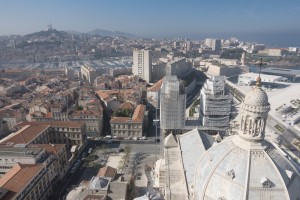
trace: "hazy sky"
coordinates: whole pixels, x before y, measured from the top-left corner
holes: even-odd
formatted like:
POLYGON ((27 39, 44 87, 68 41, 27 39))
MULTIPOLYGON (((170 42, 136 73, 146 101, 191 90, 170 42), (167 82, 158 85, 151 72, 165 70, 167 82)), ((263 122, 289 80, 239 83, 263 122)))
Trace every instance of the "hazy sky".
POLYGON ((132 33, 140 36, 171 37, 182 37, 186 38, 199 39, 207 37, 214 37, 225 38, 233 36, 250 41, 254 41, 270 43, 278 45, 300 46, 300 0, 184 0, 93 0, 0 0, 0 35, 20 34, 22 35, 46 29, 50 21, 55 29, 62 30, 71 30, 85 32, 98 28, 115 31, 117 30, 132 33))

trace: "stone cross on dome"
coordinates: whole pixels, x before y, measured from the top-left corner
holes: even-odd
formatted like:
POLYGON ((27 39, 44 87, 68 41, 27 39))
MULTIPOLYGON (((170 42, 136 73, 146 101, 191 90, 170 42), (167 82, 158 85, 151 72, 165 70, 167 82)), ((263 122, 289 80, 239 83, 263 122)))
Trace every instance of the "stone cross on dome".
POLYGON ((263 64, 264 66, 263 60, 262 62, 262 58, 258 64, 259 66, 259 74, 257 79, 256 86, 260 87, 261 85, 261 76, 260 78, 261 72, 261 68, 263 64))

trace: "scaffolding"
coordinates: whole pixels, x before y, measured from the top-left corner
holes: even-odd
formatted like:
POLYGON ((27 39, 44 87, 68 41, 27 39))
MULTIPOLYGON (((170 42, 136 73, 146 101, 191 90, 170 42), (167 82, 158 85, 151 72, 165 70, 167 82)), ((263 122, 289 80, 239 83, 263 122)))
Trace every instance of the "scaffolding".
POLYGON ((161 129, 171 129, 169 130, 183 129, 185 125, 185 119, 186 101, 186 97, 184 85, 183 83, 179 82, 176 76, 166 76, 163 81, 160 97, 160 125, 161 129))
POLYGON ((207 80, 203 87, 201 91, 200 100, 200 121, 203 126, 212 131, 217 130, 223 129, 224 131, 228 128, 230 119, 231 108, 232 100, 231 96, 226 89, 226 85, 225 82, 226 78, 222 76, 215 76, 207 80))

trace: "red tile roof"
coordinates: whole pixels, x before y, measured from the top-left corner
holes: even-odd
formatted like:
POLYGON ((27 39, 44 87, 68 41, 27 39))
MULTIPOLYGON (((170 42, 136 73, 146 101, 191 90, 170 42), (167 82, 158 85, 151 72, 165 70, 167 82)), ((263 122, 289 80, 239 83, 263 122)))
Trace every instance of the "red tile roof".
POLYGON ((6 200, 6 199, 10 199, 23 189, 25 185, 29 183, 32 179, 32 178, 45 166, 41 164, 29 165, 19 164, 16 166, 8 172, 1 178, 0 183, 0 187, 4 188, 10 191, 3 199, 6 200))
POLYGON ((43 132, 47 130, 50 126, 48 125, 42 125, 40 126, 35 126, 23 127, 25 128, 20 130, 13 136, 8 138, 2 142, 1 142, 2 144, 5 143, 24 144, 28 144, 30 143, 38 136, 43 132))
POLYGON ((142 123, 144 119, 144 115, 146 108, 146 106, 141 104, 139 105, 138 105, 135 109, 132 119, 133 122, 137 122, 142 123))
POLYGON ((133 107, 132 103, 128 102, 126 102, 122 103, 119 107, 119 109, 128 109, 133 110, 134 106, 133 107))
POLYGON ((98 177, 102 177, 102 176, 114 178, 117 173, 117 170, 115 168, 108 166, 100 168, 100 170, 99 170, 97 175, 98 177))
POLYGON ((53 127, 66 127, 79 128, 84 124, 80 122, 66 121, 53 121, 49 122, 22 122, 16 125, 19 127, 20 127, 28 125, 40 126, 47 125, 53 127))
POLYGON ((154 84, 154 85, 149 88, 148 89, 149 92, 156 92, 160 90, 163 82, 163 79, 160 80, 154 84))

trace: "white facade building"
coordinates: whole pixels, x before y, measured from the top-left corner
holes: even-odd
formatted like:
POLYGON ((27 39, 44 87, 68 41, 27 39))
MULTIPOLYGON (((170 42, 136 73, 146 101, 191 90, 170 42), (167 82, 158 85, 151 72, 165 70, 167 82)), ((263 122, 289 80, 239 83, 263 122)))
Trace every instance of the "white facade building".
MULTIPOLYGON (((256 73, 245 73, 247 74, 243 74, 239 75, 238 80, 238 84, 243 85, 249 85, 253 82, 255 82, 257 76, 259 75, 256 73)), ((262 82, 274 83, 279 82, 287 82, 288 79, 284 77, 280 76, 270 75, 262 74, 260 75, 262 82)))
POLYGON ((152 69, 152 58, 150 50, 140 49, 142 50, 136 49, 134 49, 133 52, 133 59, 132 72, 133 74, 138 76, 148 82, 148 83, 152 81, 151 73, 152 69))
POLYGON ((206 38, 205 41, 205 45, 211 48, 212 50, 213 51, 217 51, 221 49, 221 40, 219 39, 206 38))

